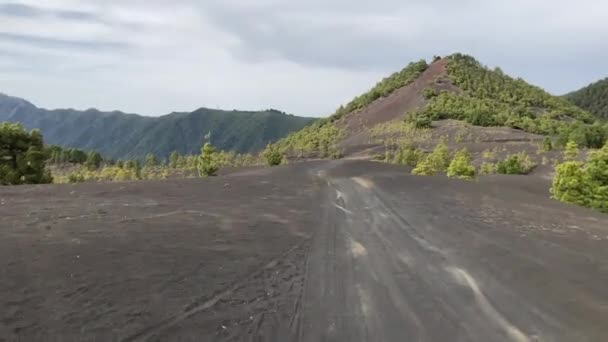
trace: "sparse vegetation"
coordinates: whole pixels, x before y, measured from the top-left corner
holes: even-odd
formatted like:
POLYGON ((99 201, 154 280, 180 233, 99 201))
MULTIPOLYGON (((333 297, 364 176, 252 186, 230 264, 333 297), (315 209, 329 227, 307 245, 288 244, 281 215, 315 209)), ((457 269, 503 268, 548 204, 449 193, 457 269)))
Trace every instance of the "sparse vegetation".
POLYGON ((333 124, 327 120, 321 120, 297 132, 293 133, 273 144, 282 155, 292 155, 296 157, 305 157, 312 156, 324 158, 338 154, 336 145, 341 135, 340 130, 333 124))
POLYGON ((494 160, 496 157, 496 153, 497 153, 496 149, 490 150, 487 149, 482 152, 482 158, 485 160, 494 160))
POLYGON ((379 82, 371 89, 367 92, 355 98, 345 106, 340 106, 330 118, 332 122, 339 119, 345 115, 354 111, 365 107, 379 98, 388 96, 398 89, 412 82, 417 78, 429 67, 425 60, 421 60, 415 63, 411 63, 402 70, 393 74, 379 82))
POLYGON ((406 166, 415 167, 417 166, 419 162, 425 158, 425 153, 419 150, 409 143, 405 142, 398 146, 392 157, 390 155, 387 162, 391 162, 395 164, 406 165, 406 166))
POLYGON ((276 145, 268 144, 264 151, 263 150, 261 154, 264 159, 269 166, 276 166, 281 164, 283 160, 283 156, 280 152, 278 147, 276 145))
POLYGON ((567 161, 575 161, 578 159, 579 153, 578 144, 572 141, 568 142, 564 151, 564 160, 567 161))
MULTIPOLYGON (((76 166, 79 164, 56 165, 58 167, 54 172, 54 182, 59 183, 64 183, 122 181, 147 180, 173 178, 190 178, 200 176, 198 167, 202 167, 202 172, 217 172, 218 168, 231 166, 235 167, 261 165, 260 158, 249 154, 240 154, 233 152, 220 151, 214 150, 209 155, 209 145, 205 151, 207 157, 211 155, 211 163, 199 162, 203 160, 207 161, 210 159, 201 159, 201 155, 182 155, 177 152, 172 153, 167 164, 163 163, 153 154, 148 154, 143 164, 137 159, 112 161, 104 160, 98 168, 91 167, 86 163, 75 169, 69 165, 76 166), (207 169, 206 165, 211 165, 207 169)), ((205 149, 204 145, 201 150, 205 149)))
POLYGON ((464 90, 467 95, 476 99, 488 100, 497 104, 507 105, 522 114, 526 114, 530 117, 534 116, 534 108, 541 108, 550 116, 563 115, 589 123, 593 122, 593 117, 588 113, 576 107, 564 99, 550 95, 540 88, 530 85, 521 79, 514 79, 506 75, 499 69, 492 70, 485 67, 472 57, 461 54, 454 54, 448 57, 448 74, 453 84, 464 90))
POLYGON ((533 170, 536 165, 533 162, 530 158, 529 155, 524 152, 520 152, 520 153, 508 155, 504 160, 500 161, 496 164, 496 169, 497 173, 504 174, 527 174, 533 170))
POLYGON ((595 123, 592 115, 580 109, 564 99, 550 95, 541 89, 530 85, 520 79, 514 79, 504 74, 499 70, 491 70, 484 67, 472 57, 459 54, 448 56, 448 74, 452 83, 462 89, 464 93, 455 93, 444 91, 432 97, 427 105, 414 116, 429 116, 432 120, 451 119, 462 120, 477 126, 504 126, 544 135, 558 135, 557 143, 563 146, 568 141, 575 141, 581 146, 596 148, 603 146, 608 137, 608 126, 599 122, 595 123))
POLYGON ((475 175, 476 171, 474 167, 471 163, 471 155, 465 148, 455 153, 454 157, 450 163, 447 169, 447 176, 453 178, 468 179, 472 179, 475 175))
POLYGON ((444 142, 440 142, 435 148, 432 153, 431 153, 418 163, 416 167, 412 170, 412 174, 417 175, 434 175, 445 172, 450 162, 450 157, 449 150, 447 146, 444 142))
POLYGON ((159 163, 158 159, 155 154, 152 153, 148 153, 145 158, 144 165, 145 168, 152 168, 156 167, 159 163))
POLYGON ((428 87, 423 90, 423 95, 426 100, 431 99, 439 95, 438 91, 433 88, 429 87, 428 87))
POLYGON ((411 123, 414 128, 419 129, 424 129, 431 128, 432 126, 432 118, 427 114, 423 112, 416 112, 411 114, 410 114, 406 120, 407 122, 411 123))
POLYGON ((495 163, 483 162, 480 167, 480 174, 493 174, 497 173, 497 168, 495 163))

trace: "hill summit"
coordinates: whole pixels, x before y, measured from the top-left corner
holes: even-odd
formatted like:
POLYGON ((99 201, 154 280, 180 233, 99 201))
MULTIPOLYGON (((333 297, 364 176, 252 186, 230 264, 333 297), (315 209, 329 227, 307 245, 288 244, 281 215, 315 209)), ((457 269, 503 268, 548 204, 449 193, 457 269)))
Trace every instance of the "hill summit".
POLYGON ((369 154, 393 143, 394 139, 407 133, 406 122, 412 123, 419 128, 435 128, 424 134, 436 139, 449 138, 458 133, 448 123, 456 121, 469 126, 480 128, 470 139, 489 142, 500 138, 503 142, 542 139, 543 135, 553 137, 562 145, 571 140, 584 147, 601 147, 608 136, 608 129, 605 124, 595 122, 597 118, 564 98, 551 95, 539 87, 528 84, 523 79, 510 77, 499 68, 488 69, 473 57, 458 53, 442 58, 436 56, 430 64, 423 60, 411 63, 403 69, 382 80, 368 91, 342 106, 327 119, 278 141, 278 145, 287 154, 299 156, 311 155, 322 156, 344 154, 348 155, 369 154))

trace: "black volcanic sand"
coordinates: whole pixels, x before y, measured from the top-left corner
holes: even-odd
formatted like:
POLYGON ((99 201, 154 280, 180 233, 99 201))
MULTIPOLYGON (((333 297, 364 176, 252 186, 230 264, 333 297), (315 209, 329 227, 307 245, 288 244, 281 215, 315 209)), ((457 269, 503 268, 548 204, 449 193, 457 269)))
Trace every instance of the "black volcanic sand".
POLYGON ((90 184, 0 187, 0 341, 214 341, 218 340, 319 341, 605 341, 608 334, 608 216, 550 200, 547 181, 535 176, 491 176, 469 182, 437 177, 413 177, 400 167, 371 162, 342 160, 299 163, 275 168, 234 170, 225 176, 202 179, 90 184))

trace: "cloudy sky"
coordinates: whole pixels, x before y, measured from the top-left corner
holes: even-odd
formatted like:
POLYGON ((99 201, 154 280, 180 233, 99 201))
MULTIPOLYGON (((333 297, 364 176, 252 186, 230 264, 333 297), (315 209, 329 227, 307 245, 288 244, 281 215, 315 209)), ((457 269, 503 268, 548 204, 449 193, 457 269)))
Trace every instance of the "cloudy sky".
POLYGON ((226 109, 254 109, 275 108, 299 115, 324 116, 386 75, 405 66, 409 61, 457 52, 470 53, 489 66, 500 66, 505 72, 522 77, 556 94, 561 94, 608 75, 608 2, 601 0, 373 0, 0 0, 0 92, 25 98, 42 107, 83 109, 94 107, 105 110, 117 109, 148 115, 160 115, 175 111, 188 111, 202 106, 226 109))

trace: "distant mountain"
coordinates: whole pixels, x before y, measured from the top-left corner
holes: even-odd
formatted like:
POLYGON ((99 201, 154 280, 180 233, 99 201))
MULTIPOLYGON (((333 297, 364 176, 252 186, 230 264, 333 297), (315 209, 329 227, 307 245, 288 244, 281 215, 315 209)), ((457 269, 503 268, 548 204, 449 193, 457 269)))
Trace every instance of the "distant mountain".
POLYGON ((600 118, 608 119, 608 78, 593 83, 577 91, 565 95, 566 98, 578 106, 590 112, 600 118))
POLYGON ((187 113, 174 113, 158 117, 149 117, 119 112, 103 112, 93 109, 82 111, 71 109, 48 110, 37 107, 26 100, 5 95, 0 93, 0 121, 20 122, 28 129, 39 128, 42 132, 46 143, 69 147, 98 151, 108 158, 140 158, 152 152, 164 159, 174 150, 184 153, 198 153, 205 134, 211 132, 212 143, 219 149, 241 152, 254 152, 263 148, 267 143, 275 141, 311 123, 315 119, 290 115, 276 110, 254 111, 226 111, 203 108, 187 113))

